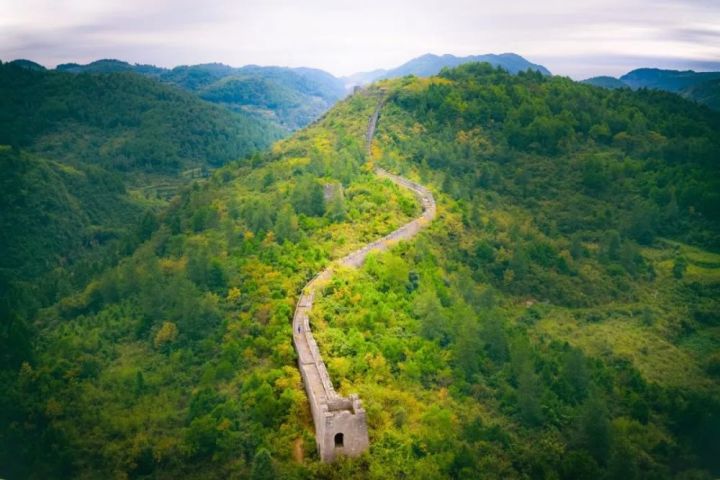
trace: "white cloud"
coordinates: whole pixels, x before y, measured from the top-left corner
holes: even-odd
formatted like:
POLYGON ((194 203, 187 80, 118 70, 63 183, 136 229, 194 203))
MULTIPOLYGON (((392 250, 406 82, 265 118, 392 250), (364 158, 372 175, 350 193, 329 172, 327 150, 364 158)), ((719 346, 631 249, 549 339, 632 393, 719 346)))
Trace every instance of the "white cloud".
POLYGON ((628 65, 627 58, 639 62, 671 58, 694 62, 720 60, 720 4, 712 1, 640 0, 534 1, 480 0, 367 0, 363 1, 329 0, 299 1, 293 0, 121 0, 0 0, 0 59, 26 57, 50 66, 69 61, 87 62, 99 58, 115 57, 138 63, 151 63, 164 66, 215 61, 238 65, 250 63, 319 67, 337 74, 394 66, 425 52, 466 54, 516 52, 534 61, 544 61, 553 72, 579 77, 589 74, 612 73, 602 69, 610 65, 628 65))

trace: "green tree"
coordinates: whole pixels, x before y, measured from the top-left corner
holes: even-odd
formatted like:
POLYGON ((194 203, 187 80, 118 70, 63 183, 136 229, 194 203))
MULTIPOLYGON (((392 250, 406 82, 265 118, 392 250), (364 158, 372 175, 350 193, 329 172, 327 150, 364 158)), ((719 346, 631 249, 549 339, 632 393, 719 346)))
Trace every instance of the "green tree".
POLYGON ((154 339, 154 343, 155 347, 162 350, 166 350, 177 340, 178 336, 178 330, 175 324, 176 323, 165 321, 155 335, 154 339))
POLYGON ((325 207, 323 187, 312 176, 306 175, 299 178, 291 196, 291 201, 296 212, 310 216, 322 216, 325 211, 325 207))
POLYGON ((210 275, 210 260, 206 250, 201 248, 202 249, 197 249, 190 253, 187 264, 187 272, 189 279, 193 281, 196 285, 203 287, 207 286, 210 275))
POLYGON ((579 349, 571 349, 566 355, 564 365, 562 371, 562 377, 564 381, 569 387, 570 399, 574 401, 582 401, 586 396, 590 379, 584 355, 579 349))
POLYGON ((455 345, 455 362, 466 380, 471 381, 476 374, 480 372, 480 362, 482 351, 483 343, 477 319, 471 316, 467 316, 462 320, 455 345))
POLYGON ((210 206, 203 206, 196 209, 191 218, 191 226, 194 232, 199 232, 216 225, 218 216, 216 210, 210 206))
POLYGON ((514 279, 520 281, 524 279, 528 272, 529 268, 529 260, 527 255, 523 248, 516 248, 513 253, 510 263, 510 268, 514 275, 514 279))
POLYGON ((334 222, 339 222, 345 220, 347 214, 345 204, 344 194, 341 187, 339 186, 334 190, 326 209, 326 215, 334 222))
POLYGON ((389 253, 383 256, 384 267, 383 274, 383 279, 389 288, 392 290, 398 291, 406 287, 409 280, 409 268, 407 262, 400 256, 389 253))
POLYGON ((604 236, 602 244, 601 257, 606 263, 609 261, 614 262, 620 259, 621 248, 622 244, 620 234, 614 230, 610 230, 604 236))
POLYGON ((135 386, 134 390, 136 395, 140 395, 144 392, 146 387, 143 373, 139 370, 138 370, 136 374, 135 382, 135 386))
POLYGON ((210 455, 216 450, 216 442, 218 435, 218 431, 216 427, 216 423, 212 416, 208 415, 203 415, 192 420, 187 430, 185 439, 190 451, 195 457, 202 457, 210 455))
POLYGON ((675 259, 672 269, 673 276, 677 279, 682 279, 687 269, 687 262, 684 257, 679 255, 675 259))
POLYGON ((504 329, 502 320, 494 314, 490 314, 483 330, 483 335, 485 342, 485 347, 490 358, 497 364, 502 364, 508 360, 509 352, 507 337, 504 329))
POLYGON ((543 415, 541 401, 543 390, 540 380, 529 363, 525 363, 519 374, 517 392, 518 404, 521 418, 524 423, 529 426, 536 426, 541 424, 543 420, 543 415))
POLYGON ((264 448, 259 448, 256 453, 253 459, 250 477, 253 480, 274 480, 276 477, 275 469, 270 452, 264 448))
POLYGON ((245 218, 250 229, 256 234, 264 233, 270 230, 273 224, 271 205, 266 200, 254 199, 249 204, 245 212, 245 218))
POLYGON ((607 408, 603 400, 597 396, 590 396, 582 408, 576 422, 576 436, 575 443, 580 446, 586 449, 600 465, 605 465, 609 457, 612 443, 611 428, 607 408))
POLYGON ((445 315, 441 304, 434 290, 426 289, 419 293, 414 302, 414 312, 420 320, 421 330, 421 334, 426 338, 433 340, 439 340, 441 344, 447 344, 449 338, 447 324, 447 319, 445 315))
POLYGON ((284 204, 278 213, 276 218, 274 230, 277 240, 281 243, 285 241, 295 242, 298 238, 298 219, 291 204, 284 204))
POLYGON ((158 222, 156 217, 151 211, 147 211, 143 217, 138 229, 138 234, 140 242, 148 240, 152 234, 158 227, 158 222))
POLYGON ((226 289, 226 276, 222 265, 220 261, 216 259, 213 259, 210 264, 207 280, 207 287, 211 290, 216 291, 220 291, 226 289))

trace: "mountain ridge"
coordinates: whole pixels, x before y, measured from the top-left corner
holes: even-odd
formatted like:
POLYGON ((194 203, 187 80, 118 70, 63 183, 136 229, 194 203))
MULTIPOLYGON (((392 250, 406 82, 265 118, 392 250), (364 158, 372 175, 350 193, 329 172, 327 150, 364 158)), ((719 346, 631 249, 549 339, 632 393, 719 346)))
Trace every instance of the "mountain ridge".
POLYGON ((58 64, 55 69, 49 69, 29 60, 20 59, 8 62, 27 69, 54 71, 74 74, 133 73, 152 78, 163 83, 175 85, 213 103, 217 103, 233 111, 248 114, 260 121, 269 121, 288 133, 303 127, 317 118, 347 93, 343 81, 320 69, 305 67, 260 66, 252 64, 236 67, 217 62, 189 65, 179 65, 172 68, 167 68, 146 64, 133 64, 119 59, 100 59, 86 64, 72 63, 58 64), (267 85, 262 95, 258 95, 257 83, 267 85), (233 78, 233 87, 228 90, 222 83, 233 78))
POLYGON ((714 110, 720 110, 720 89, 717 85, 720 80, 720 72, 697 72, 693 70, 676 70, 646 67, 633 70, 617 78, 610 76, 599 76, 586 79, 580 82, 603 88, 629 88, 634 89, 646 88, 671 92, 698 103, 703 104, 714 110))
POLYGON ((552 75, 546 67, 531 62, 516 53, 488 54, 473 55, 461 57, 450 54, 439 55, 427 53, 410 60, 392 69, 380 69, 368 72, 359 72, 343 78, 351 85, 354 80, 360 86, 376 80, 401 77, 406 75, 431 76, 439 73, 442 68, 453 67, 472 62, 488 63, 494 67, 501 67, 513 74, 530 69, 538 71, 544 75, 552 75))

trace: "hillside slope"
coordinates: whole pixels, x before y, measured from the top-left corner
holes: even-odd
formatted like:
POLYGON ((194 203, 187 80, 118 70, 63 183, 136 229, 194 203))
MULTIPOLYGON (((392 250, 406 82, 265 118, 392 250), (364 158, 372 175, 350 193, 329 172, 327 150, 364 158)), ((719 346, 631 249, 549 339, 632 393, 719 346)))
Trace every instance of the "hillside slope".
POLYGON ((287 133, 302 128, 316 119, 345 95, 345 87, 341 81, 330 74, 319 69, 305 68, 268 67, 249 65, 237 68, 217 63, 183 66, 167 69, 146 65, 134 65, 116 60, 99 60, 86 65, 70 64, 59 65, 56 70, 74 73, 132 72, 152 77, 166 83, 173 84, 196 94, 205 100, 225 106, 234 111, 246 113, 261 121, 269 122, 287 133))
POLYGON ((205 184, 189 190, 158 219, 146 241, 129 255, 33 318, 40 332, 31 359, 0 378, 7 394, 0 398, 0 474, 10 477, 240 478, 265 475, 272 478, 695 478, 710 479, 719 475, 720 398, 718 344, 720 272, 717 151, 720 144, 720 116, 673 95, 656 91, 605 90, 535 73, 511 74, 472 63, 445 72, 439 77, 389 80, 341 101, 318 123, 277 144, 253 165, 225 165, 205 184), (309 409, 297 368, 290 321, 300 288, 326 265, 417 216, 421 210, 412 196, 370 173, 375 164, 431 187, 437 203, 437 217, 416 239, 369 258, 360 270, 340 270, 316 297, 310 322, 338 394, 360 393, 367 413, 371 449, 366 456, 329 465, 318 462, 309 409), (386 98, 368 165, 364 163, 364 133, 379 96, 386 98))
POLYGON ((3 314, 26 312, 55 300, 73 286, 82 285, 94 274, 142 239, 142 222, 153 223, 153 216, 179 188, 211 169, 259 151, 281 135, 278 129, 241 114, 235 114, 202 101, 183 91, 131 73, 80 75, 44 71, 11 64, 0 65, 0 160, 4 174, 0 201, 3 205, 0 272, 0 304, 3 314))
POLYGON ((248 475, 254 456, 262 456, 263 446, 277 452, 286 448, 287 435, 313 443, 310 420, 302 413, 307 405, 294 363, 289 320, 296 292, 309 277, 328 262, 407 222, 419 210, 411 196, 389 182, 379 182, 362 170, 366 119, 375 107, 375 98, 355 98, 335 108, 324 126, 311 128, 280 144, 264 157, 265 165, 224 167, 207 184, 190 189, 148 229, 155 234, 128 257, 36 317, 39 335, 21 367, 0 371, 2 384, 11 388, 1 401, 0 460, 3 475, 37 478, 59 478, 67 476, 145 475, 226 478, 229 474, 248 475), (217 381, 245 386, 240 404, 233 396, 215 395, 217 381), (216 408, 226 402, 227 431, 215 439, 216 408), (30 383, 15 382, 17 368, 30 374, 30 383), (56 380, 51 365, 56 364, 69 375, 56 380), (323 190, 327 183, 336 192, 326 199, 323 190), (237 332, 223 341, 226 326, 237 332), (228 447, 218 458, 220 442, 228 447), (77 362, 86 362, 75 377, 77 362), (128 389, 122 387, 128 380, 135 383, 128 389), (167 370, 154 370, 165 362, 167 370))
POLYGON ((720 78, 717 79, 705 81, 701 83, 689 86, 682 90, 681 95, 686 98, 691 99, 705 105, 714 110, 720 111, 720 78))
POLYGON ((217 166, 266 147, 279 136, 279 131, 270 125, 241 114, 233 114, 199 100, 192 95, 131 73, 77 75, 48 71, 35 71, 8 64, 0 66, 0 144, 19 146, 68 163, 85 162, 119 171, 132 169, 150 172, 178 172, 190 168, 217 166))

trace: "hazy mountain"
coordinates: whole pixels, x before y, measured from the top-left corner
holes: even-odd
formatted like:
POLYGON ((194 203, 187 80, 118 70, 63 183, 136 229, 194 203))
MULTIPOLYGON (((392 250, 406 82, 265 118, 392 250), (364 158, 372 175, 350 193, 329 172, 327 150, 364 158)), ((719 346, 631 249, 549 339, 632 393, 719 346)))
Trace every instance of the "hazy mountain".
POLYGON ((612 89, 621 88, 629 88, 629 85, 618 79, 614 77, 610 76, 598 76, 584 80, 580 83, 583 83, 599 87, 612 89))
POLYGON ((685 71, 667 70, 652 68, 640 68, 632 71, 620 77, 619 79, 634 89, 641 88, 650 88, 678 93, 690 87, 697 85, 706 81, 720 78, 720 72, 696 72, 691 70, 685 71))
MULTIPOLYGON (((73 73, 105 73, 132 72, 152 77, 188 90, 208 101, 220 104, 234 111, 243 111, 259 119, 269 121, 285 131, 293 131, 303 127, 318 118, 355 85, 365 85, 379 79, 401 77, 406 75, 429 76, 439 73, 442 68, 453 67, 470 62, 486 62, 494 66, 499 66, 514 74, 531 68, 547 75, 551 73, 544 67, 530 62, 517 54, 505 53, 499 55, 491 54, 462 57, 428 54, 413 59, 391 70, 380 69, 338 78, 320 69, 249 65, 237 68, 219 63, 179 66, 169 69, 148 65, 134 64, 114 59, 102 59, 85 65, 70 63, 59 65, 56 70, 73 73)), ((26 68, 44 68, 34 62, 24 61, 26 68)))
POLYGON ((47 70, 44 66, 32 61, 24 59, 18 59, 7 63, 8 65, 12 65, 31 70, 35 70, 40 71, 47 70))
POLYGON ((264 148, 279 137, 280 132, 267 122, 260 122, 246 114, 236 114, 202 101, 192 94, 149 78, 128 73, 77 75, 56 71, 29 70, 9 64, 0 66, 0 143, 48 154, 54 159, 72 163, 85 161, 117 170, 178 171, 189 167, 217 166, 264 148))
MULTIPOLYGON (((309 82, 310 82, 323 88, 317 92, 325 98, 340 98, 344 96, 346 90, 342 80, 323 70, 319 69, 304 67, 292 68, 292 71, 296 73, 309 82)), ((262 69, 270 67, 258 67, 262 69)))
POLYGON ((359 72, 348 76, 342 77, 342 79, 348 89, 354 86, 359 85, 365 85, 371 83, 375 80, 383 77, 389 70, 383 69, 377 69, 372 71, 366 72, 359 72))
POLYGON ((423 77, 435 75, 443 68, 452 67, 471 62, 486 62, 493 66, 499 66, 513 74, 530 69, 539 71, 545 75, 550 75, 550 71, 543 66, 532 63, 519 55, 512 53, 505 53, 501 54, 489 54, 460 57, 448 54, 440 56, 433 54, 426 54, 411 60, 395 68, 388 70, 377 70, 370 72, 357 73, 345 78, 347 86, 367 84, 379 79, 394 78, 410 75, 414 75, 423 77))
POLYGON ((163 81, 175 84, 183 88, 194 91, 211 84, 216 81, 231 75, 234 70, 232 67, 218 63, 211 63, 207 64, 189 65, 177 66, 172 69, 164 70, 158 77, 163 81))
POLYGON ((661 90, 678 94, 686 98, 708 106, 713 109, 720 110, 720 72, 703 72, 667 70, 652 68, 642 68, 629 72, 618 79, 610 76, 600 76, 587 79, 581 82, 600 87, 613 89, 618 88, 627 88, 638 89, 643 88, 661 90))
POLYGON ((114 59, 101 59, 85 65, 74 63, 59 64, 55 70, 71 73, 106 73, 133 72, 145 74, 154 74, 159 75, 164 69, 152 65, 134 64, 130 64, 126 62, 114 59))

